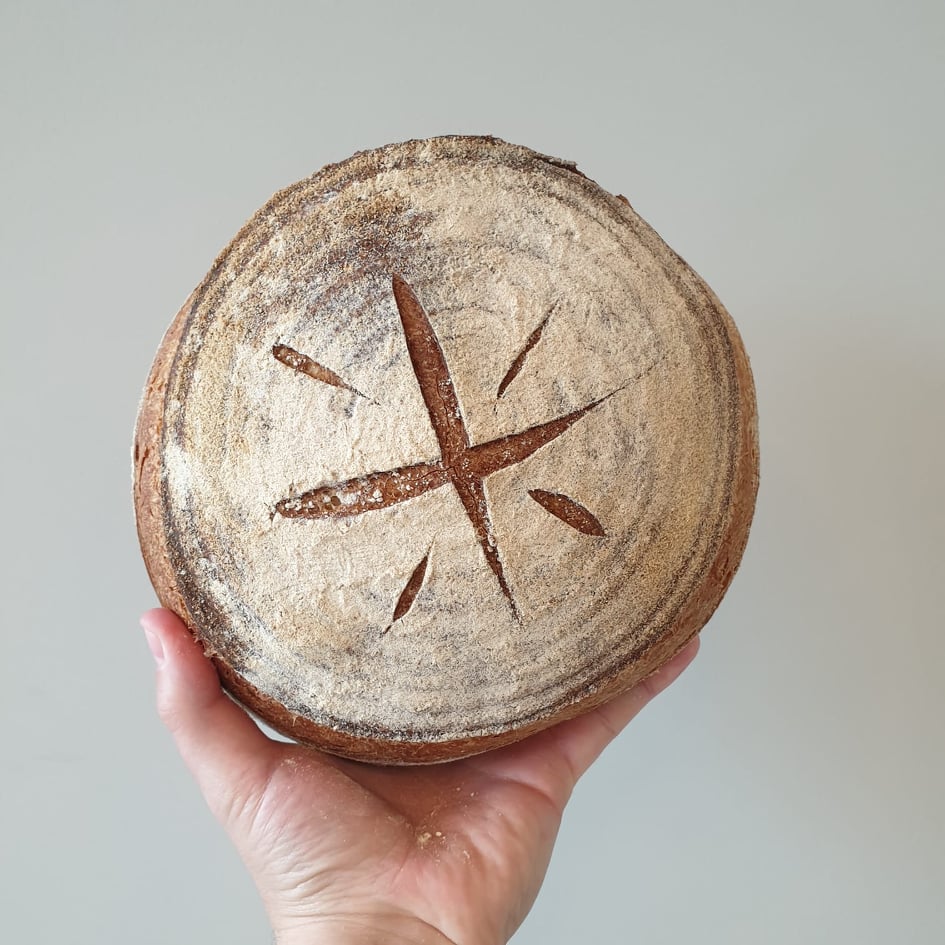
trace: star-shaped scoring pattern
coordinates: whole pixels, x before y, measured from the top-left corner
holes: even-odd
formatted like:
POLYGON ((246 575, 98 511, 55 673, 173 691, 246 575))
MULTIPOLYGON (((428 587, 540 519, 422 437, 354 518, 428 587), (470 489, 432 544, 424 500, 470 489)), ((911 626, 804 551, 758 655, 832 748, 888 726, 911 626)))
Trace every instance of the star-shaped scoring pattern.
MULTIPOLYGON (((461 412, 455 387, 443 352, 429 318, 412 288, 401 277, 393 276, 393 291, 413 369, 440 449, 440 458, 434 462, 413 464, 322 486, 278 501, 275 511, 284 517, 313 519, 349 517, 397 504, 450 483, 462 503, 487 562, 516 619, 521 617, 508 583, 494 533, 483 481, 491 474, 521 462, 558 437, 617 391, 553 420, 504 437, 473 445, 461 412)), ((603 538, 606 530, 591 512, 568 496, 532 488, 528 494, 547 511, 582 533, 603 538)), ((278 361, 319 381, 365 396, 329 369, 284 344, 276 344, 271 351, 278 361)), ((429 551, 413 572, 395 607, 391 625, 407 613, 421 587, 428 563, 429 551)), ((529 352, 538 342, 552 312, 548 313, 532 334, 499 385, 497 396, 501 397, 520 370, 529 352)))

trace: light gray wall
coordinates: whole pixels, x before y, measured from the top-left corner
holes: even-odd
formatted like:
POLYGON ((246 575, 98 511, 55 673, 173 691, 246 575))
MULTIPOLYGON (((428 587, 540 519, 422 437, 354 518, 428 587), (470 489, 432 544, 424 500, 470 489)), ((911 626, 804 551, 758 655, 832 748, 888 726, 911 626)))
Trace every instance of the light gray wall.
POLYGON ((945 797, 942 586, 945 581, 945 313, 942 302, 945 6, 938 2, 364 3, 4 3, 0 5, 0 314, 2 318, 2 711, 4 724, 0 941, 61 943, 267 942, 269 932, 249 880, 185 774, 152 709, 152 667, 135 619, 154 600, 137 553, 130 502, 129 442, 140 389, 164 327, 235 230, 274 190, 358 149, 439 132, 487 132, 572 160, 608 189, 621 192, 713 286, 737 320, 754 363, 760 404, 764 479, 747 557, 691 671, 633 725, 577 790, 542 896, 514 943, 931 943, 945 941, 945 797))

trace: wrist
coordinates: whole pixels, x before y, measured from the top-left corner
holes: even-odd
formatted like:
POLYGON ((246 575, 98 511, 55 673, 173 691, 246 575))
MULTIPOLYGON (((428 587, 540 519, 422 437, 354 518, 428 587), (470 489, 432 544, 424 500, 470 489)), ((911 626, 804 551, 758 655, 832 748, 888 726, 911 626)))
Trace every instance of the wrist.
POLYGON ((379 917, 366 915, 337 918, 327 918, 276 931, 274 945, 457 945, 453 941, 432 926, 417 918, 385 916, 379 917))

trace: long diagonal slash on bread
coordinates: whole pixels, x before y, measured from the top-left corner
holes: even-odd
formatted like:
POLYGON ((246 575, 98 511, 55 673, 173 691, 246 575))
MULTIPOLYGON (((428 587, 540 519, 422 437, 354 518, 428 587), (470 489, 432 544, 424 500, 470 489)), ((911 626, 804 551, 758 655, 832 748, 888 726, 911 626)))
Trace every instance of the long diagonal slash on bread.
MULTIPOLYGON (((278 501, 276 511, 285 517, 314 519, 347 517, 390 506, 424 494, 449 483, 454 486, 485 559, 517 620, 519 614, 498 548, 484 483, 486 476, 521 462, 548 444, 623 388, 552 420, 503 437, 472 446, 447 361, 429 316, 412 288, 399 275, 392 276, 393 293, 403 329, 408 354, 440 449, 440 459, 373 473, 322 486, 278 501)), ((530 494, 546 510, 583 534, 605 536, 604 528, 589 511, 566 496, 534 489, 530 494)), ((529 351, 537 344, 551 311, 533 332, 500 386, 500 396, 517 374, 529 351)), ((306 368, 316 362, 292 350, 292 357, 273 348, 274 355, 289 366, 317 376, 306 368)), ((413 575, 421 583, 427 558, 413 575)), ((349 387, 338 379, 338 386, 349 387)))

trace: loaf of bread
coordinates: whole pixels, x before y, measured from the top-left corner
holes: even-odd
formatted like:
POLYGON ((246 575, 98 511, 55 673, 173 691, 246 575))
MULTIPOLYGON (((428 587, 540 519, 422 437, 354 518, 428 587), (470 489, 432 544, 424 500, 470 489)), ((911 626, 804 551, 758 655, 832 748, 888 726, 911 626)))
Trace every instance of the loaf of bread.
POLYGON ((447 137, 387 146, 330 166, 274 196, 239 232, 183 307, 162 341, 145 391, 135 439, 135 508, 144 559, 160 601, 181 615, 212 657, 229 692, 270 725, 296 739, 348 757, 386 763, 422 763, 460 757, 511 742, 592 707, 640 681, 678 651, 708 620, 732 579, 747 540, 758 482, 756 410, 749 364, 733 321, 706 285, 622 199, 605 192, 572 165, 490 137, 447 137))

